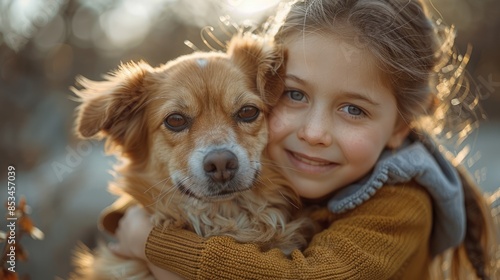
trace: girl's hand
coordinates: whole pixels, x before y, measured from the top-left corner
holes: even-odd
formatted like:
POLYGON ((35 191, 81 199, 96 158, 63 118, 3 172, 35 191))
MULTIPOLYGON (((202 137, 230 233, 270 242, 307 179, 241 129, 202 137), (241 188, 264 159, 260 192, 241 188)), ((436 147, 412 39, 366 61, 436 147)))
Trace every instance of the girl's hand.
POLYGON ((149 269, 156 279, 160 279, 179 280, 183 278, 176 274, 155 266, 147 260, 145 253, 145 248, 148 236, 153 227, 153 225, 150 220, 150 216, 141 206, 131 206, 125 213, 119 222, 119 225, 115 232, 117 240, 116 243, 109 244, 109 247, 113 253, 126 258, 138 258, 146 261, 149 269))
POLYGON ((125 213, 119 222, 119 225, 115 233, 117 241, 108 245, 112 252, 120 256, 128 258, 138 258, 147 261, 145 253, 145 247, 149 234, 153 228, 153 225, 150 220, 150 216, 141 206, 131 206, 125 213))

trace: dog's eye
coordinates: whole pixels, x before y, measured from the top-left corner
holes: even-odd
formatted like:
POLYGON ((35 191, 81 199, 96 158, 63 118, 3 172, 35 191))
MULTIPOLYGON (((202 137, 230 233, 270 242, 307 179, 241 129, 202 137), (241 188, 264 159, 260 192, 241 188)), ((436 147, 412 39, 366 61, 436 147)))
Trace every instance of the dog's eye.
POLYGON ((260 110, 257 108, 253 106, 247 106, 243 107, 238 111, 237 116, 238 120, 244 122, 251 122, 255 120, 259 116, 260 110))
POLYGON ((170 115, 165 118, 164 123, 165 127, 175 132, 179 132, 187 128, 188 124, 188 119, 184 116, 180 114, 176 113, 170 115))

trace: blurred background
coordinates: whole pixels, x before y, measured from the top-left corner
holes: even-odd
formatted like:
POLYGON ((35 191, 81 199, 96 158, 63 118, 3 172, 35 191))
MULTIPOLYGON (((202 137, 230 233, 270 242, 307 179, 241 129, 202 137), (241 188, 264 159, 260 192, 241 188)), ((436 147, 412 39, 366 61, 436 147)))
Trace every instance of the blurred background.
MULTIPOLYGON (((108 181, 113 179, 109 172, 115 158, 103 154, 103 142, 76 139, 74 132, 74 109, 78 105, 69 89, 79 74, 96 81, 122 62, 144 60, 156 66, 180 55, 192 52, 194 48, 210 50, 203 42, 200 32, 212 26, 219 31, 234 32, 229 21, 249 26, 261 22, 277 4, 277 0, 143 0, 0 0, 0 168, 0 199, 2 206, 7 199, 7 166, 12 165, 16 168, 16 196, 25 196, 32 210, 31 215, 34 222, 45 234, 45 239, 40 241, 24 237, 21 242, 30 255, 26 262, 18 262, 16 268, 25 279, 66 279, 71 269, 70 262, 73 250, 79 241, 91 247, 105 236, 98 232, 96 223, 99 212, 114 199, 106 190, 108 181)), ((481 125, 466 139, 471 149, 464 155, 464 162, 485 192, 493 193, 500 185, 500 0, 432 0, 434 10, 439 11, 445 23, 455 25, 458 33, 456 44, 459 51, 463 53, 471 46, 472 50, 467 68, 473 81, 472 87, 478 90, 486 118, 481 120, 481 125)), ((6 231, 5 220, 1 219, 0 230, 6 231)), ((1 208, 0 215, 5 216, 5 209, 1 208)))

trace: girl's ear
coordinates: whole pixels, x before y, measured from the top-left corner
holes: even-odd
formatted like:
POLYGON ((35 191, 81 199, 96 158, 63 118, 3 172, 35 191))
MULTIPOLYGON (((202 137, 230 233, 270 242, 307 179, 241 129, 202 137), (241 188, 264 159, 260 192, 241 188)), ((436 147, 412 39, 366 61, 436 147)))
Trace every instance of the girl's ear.
POLYGON ((393 132, 386 145, 389 149, 396 149, 400 147, 403 143, 409 134, 410 132, 410 128, 408 125, 401 117, 395 125, 393 132))
POLYGON ((258 37, 254 35, 242 35, 241 34, 232 38, 228 45, 227 52, 231 58, 249 75, 254 78, 256 87, 264 101, 271 106, 275 105, 283 92, 284 88, 285 65, 287 56, 285 49, 280 45, 276 44, 272 39, 268 38, 258 37))
POLYGON ((77 111, 76 127, 76 131, 79 136, 83 138, 98 137, 96 138, 109 137, 118 144, 124 144, 131 125, 135 116, 138 115, 138 110, 146 97, 145 91, 143 87, 145 76, 151 68, 148 64, 142 62, 138 64, 130 63, 122 66, 116 71, 110 75, 106 76, 106 80, 98 82, 81 77, 77 78, 77 83, 82 86, 82 89, 72 88, 72 91, 79 97, 82 102, 77 111))

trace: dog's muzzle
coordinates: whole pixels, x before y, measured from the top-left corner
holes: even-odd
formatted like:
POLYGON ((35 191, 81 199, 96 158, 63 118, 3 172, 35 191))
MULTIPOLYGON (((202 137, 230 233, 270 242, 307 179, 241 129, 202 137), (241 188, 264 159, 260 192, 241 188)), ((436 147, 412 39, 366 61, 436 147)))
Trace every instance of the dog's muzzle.
POLYGON ((175 186, 180 189, 182 193, 200 199, 229 199, 236 194, 251 189, 258 176, 261 164, 257 161, 252 161, 246 150, 236 143, 228 143, 230 144, 205 146, 194 150, 189 157, 188 163, 188 167, 185 171, 177 170, 172 173, 172 180, 175 186))

